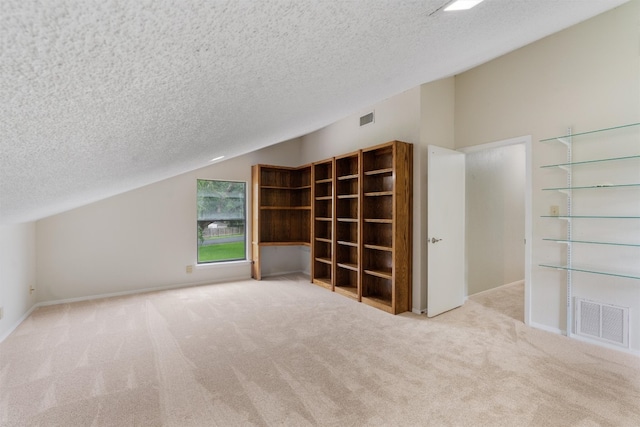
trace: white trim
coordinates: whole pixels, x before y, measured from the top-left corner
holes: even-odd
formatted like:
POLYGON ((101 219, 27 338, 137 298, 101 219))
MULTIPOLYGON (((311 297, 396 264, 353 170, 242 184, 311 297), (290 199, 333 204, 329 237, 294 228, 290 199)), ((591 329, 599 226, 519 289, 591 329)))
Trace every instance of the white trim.
POLYGON ((229 266, 246 265, 250 265, 253 263, 248 259, 244 259, 240 260, 236 260, 222 261, 201 263, 195 262, 197 263, 193 264, 194 268, 200 270, 204 270, 225 267, 229 266))
POLYGON ((4 335, 0 336, 0 343, 1 343, 13 333, 17 327, 29 317, 35 309, 39 307, 39 304, 34 304, 15 324, 6 331, 4 335))
POLYGON ((533 163, 532 146, 532 140, 531 135, 520 137, 524 139, 525 149, 525 241, 525 262, 524 311, 524 323, 528 326, 531 322, 531 294, 533 286, 532 279, 532 266, 533 222, 533 203, 532 199, 533 189, 533 180, 532 167, 533 163))
POLYGON ((528 325, 536 329, 542 330, 548 332, 558 335, 566 335, 565 331, 558 328, 552 327, 535 322, 532 322, 528 325))
POLYGON ((86 301, 108 298, 123 296, 139 294, 183 288, 200 286, 244 280, 250 280, 249 276, 244 274, 233 277, 228 277, 218 280, 210 280, 163 286, 131 290, 127 291, 118 292, 94 295, 57 300, 43 302, 36 304, 37 307, 79 302, 86 301))
POLYGON ((590 338, 575 334, 572 334, 570 338, 599 347, 604 347, 609 349, 616 350, 622 352, 631 354, 636 356, 640 356, 640 350, 635 350, 628 347, 622 347, 619 345, 611 344, 607 342, 601 340, 591 339, 590 338))
POLYGON ((519 144, 529 142, 531 141, 531 135, 524 135, 518 137, 497 141, 466 147, 459 148, 456 150, 466 154, 485 150, 519 144))
POLYGON ((411 312, 418 315, 422 315, 426 314, 427 310, 426 309, 422 309, 412 308, 411 312))
MULTIPOLYGON (((589 339, 578 335, 572 334, 570 338, 571 339, 575 340, 592 345, 598 347, 605 347, 605 348, 637 356, 640 356, 640 350, 637 350, 629 348, 624 348, 617 345, 613 345, 602 341, 589 339)), ((537 323, 538 322, 532 322, 529 326, 543 331, 552 333, 558 335, 562 335, 566 336, 566 331, 560 329, 537 323)))
POLYGON ((32 314, 34 310, 40 307, 94 300, 122 296, 147 293, 175 289, 200 286, 244 280, 249 280, 250 276, 244 275, 232 277, 216 280, 211 280, 164 286, 132 290, 127 291, 103 294, 81 297, 41 302, 35 304, 2 336, 0 336, 0 344, 23 322, 32 314))

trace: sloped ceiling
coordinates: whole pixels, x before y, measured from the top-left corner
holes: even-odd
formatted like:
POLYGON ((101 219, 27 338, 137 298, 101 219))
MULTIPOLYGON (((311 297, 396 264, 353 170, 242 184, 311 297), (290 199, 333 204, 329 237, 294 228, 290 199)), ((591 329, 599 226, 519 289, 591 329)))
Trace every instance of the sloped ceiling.
POLYGON ((447 0, 51 0, 1 0, 0 9, 0 224, 34 220, 207 165, 211 158, 224 155, 228 158, 314 131, 362 108, 417 85, 455 74, 620 5, 625 0, 488 0, 466 12, 436 12, 447 0))

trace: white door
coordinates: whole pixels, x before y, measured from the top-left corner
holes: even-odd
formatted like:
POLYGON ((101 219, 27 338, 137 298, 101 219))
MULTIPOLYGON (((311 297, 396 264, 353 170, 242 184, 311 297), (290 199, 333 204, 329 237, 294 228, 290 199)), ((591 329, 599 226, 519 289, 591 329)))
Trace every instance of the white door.
POLYGON ((427 166, 427 234, 428 238, 427 249, 427 316, 432 317, 462 305, 464 301, 465 253, 465 154, 436 146, 428 146, 427 166))

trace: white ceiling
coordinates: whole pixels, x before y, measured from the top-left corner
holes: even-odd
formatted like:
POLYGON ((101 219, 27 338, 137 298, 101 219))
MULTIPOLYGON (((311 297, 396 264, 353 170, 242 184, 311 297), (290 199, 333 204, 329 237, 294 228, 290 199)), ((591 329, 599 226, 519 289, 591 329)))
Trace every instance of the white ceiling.
POLYGON ((423 83, 451 76, 619 5, 626 0, 487 0, 469 11, 432 13, 448 0, 189 0, 0 0, 0 224, 34 220, 207 165, 210 159, 223 154, 228 158, 314 131, 376 102, 423 83))

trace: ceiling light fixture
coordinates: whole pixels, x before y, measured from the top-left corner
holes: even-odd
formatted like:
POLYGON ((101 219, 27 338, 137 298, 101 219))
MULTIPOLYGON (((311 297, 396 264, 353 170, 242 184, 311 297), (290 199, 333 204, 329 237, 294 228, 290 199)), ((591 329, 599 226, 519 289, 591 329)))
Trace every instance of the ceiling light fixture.
POLYGON ((216 157, 210 160, 210 162, 213 162, 221 159, 225 157, 226 156, 220 156, 216 157))
POLYGON ((484 0, 457 0, 448 5, 444 10, 445 11, 453 11, 466 10, 472 8, 484 0))

